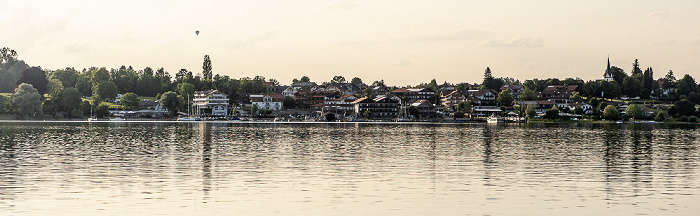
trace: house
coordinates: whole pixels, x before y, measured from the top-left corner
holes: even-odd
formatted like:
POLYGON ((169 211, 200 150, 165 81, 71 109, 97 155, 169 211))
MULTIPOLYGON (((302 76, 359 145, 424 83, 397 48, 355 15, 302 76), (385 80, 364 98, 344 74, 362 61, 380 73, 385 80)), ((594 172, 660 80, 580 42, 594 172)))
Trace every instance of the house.
POLYGON ((441 96, 441 104, 454 110, 454 106, 455 107, 461 102, 466 101, 466 96, 458 91, 455 90, 446 95, 441 96))
POLYGON ((536 107, 535 108, 536 113, 541 114, 547 113, 545 112, 547 111, 545 110, 550 109, 556 105, 556 103, 552 101, 544 100, 537 100, 533 101, 525 101, 517 102, 525 106, 532 104, 536 107))
POLYGON ((556 103, 567 104, 573 102, 570 100, 574 91, 578 90, 578 85, 551 85, 553 86, 548 86, 542 91, 537 93, 538 99, 552 101, 556 103))
POLYGON ((385 86, 375 86, 370 88, 372 88, 372 94, 378 96, 386 95, 389 91, 388 90, 385 86))
POLYGON ((380 97, 373 99, 367 97, 363 97, 353 102, 355 109, 355 114, 358 116, 364 116, 370 118, 393 118, 397 117, 399 102, 393 99, 385 97, 380 97))
POLYGON ((195 109, 195 113, 200 116, 226 116, 229 111, 229 100, 228 95, 217 90, 209 90, 205 91, 196 91, 194 94, 193 105, 195 109))
POLYGON ((338 91, 342 93, 343 94, 357 94, 361 92, 361 90, 357 85, 350 83, 330 83, 325 89, 325 91, 338 91))
POLYGON ((325 104, 325 101, 334 99, 340 96, 342 94, 338 91, 303 91, 301 92, 297 92, 294 96, 295 99, 297 103, 303 105, 307 106, 311 106, 317 104, 325 104))
POLYGON ((140 101, 138 106, 139 110, 150 110, 161 111, 165 111, 165 110, 158 101, 145 100, 145 99, 141 101, 140 101))
POLYGON ((510 89, 511 91, 511 93, 514 99, 520 99, 521 96, 524 90, 524 86, 523 85, 519 85, 507 84, 508 85, 504 85, 498 90, 500 91, 507 90, 505 89, 510 89))
POLYGON ((402 99, 401 103, 410 103, 417 100, 430 100, 435 94, 435 92, 429 88, 400 88, 390 92, 395 95, 402 99))
POLYGON ((259 109, 267 109, 275 111, 279 111, 283 109, 283 105, 284 97, 286 96, 280 95, 250 95, 249 97, 252 104, 252 105, 256 105, 259 109))
POLYGON ((330 99, 325 101, 326 108, 331 109, 347 111, 348 113, 353 111, 354 110, 354 106, 353 102, 359 99, 358 97, 357 97, 353 94, 344 94, 334 99, 330 99))
POLYGON ((473 102, 478 104, 479 105, 495 105, 496 98, 498 93, 496 90, 490 89, 480 89, 478 90, 468 90, 466 95, 468 99, 471 97, 473 102), (474 100, 474 99, 478 99, 479 100, 474 100))
POLYGON ((418 100, 411 104, 411 106, 417 108, 419 113, 420 118, 421 117, 432 117, 436 115, 436 113, 435 106, 427 100, 418 100))
POLYGON ((568 108, 573 111, 577 106, 582 108, 584 114, 589 115, 593 114, 593 106, 589 104, 580 102, 576 103, 569 104, 569 106, 568 108))

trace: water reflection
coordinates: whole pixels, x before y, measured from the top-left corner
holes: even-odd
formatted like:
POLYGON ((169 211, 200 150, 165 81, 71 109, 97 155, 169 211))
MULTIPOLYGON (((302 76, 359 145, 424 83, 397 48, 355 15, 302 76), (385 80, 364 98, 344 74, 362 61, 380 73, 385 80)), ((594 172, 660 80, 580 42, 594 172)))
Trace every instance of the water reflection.
POLYGON ((12 215, 33 214, 57 214, 74 215, 131 214, 144 215, 161 214, 174 215, 225 214, 234 209, 242 215, 294 214, 335 215, 395 214, 416 215, 462 215, 467 208, 473 214, 539 214, 550 215, 596 213, 646 214, 689 213, 699 210, 694 204, 700 193, 697 183, 698 159, 698 125, 542 124, 518 125, 340 124, 237 124, 205 123, 51 123, 42 124, 3 123, 0 127, 0 212, 8 212, 12 215))

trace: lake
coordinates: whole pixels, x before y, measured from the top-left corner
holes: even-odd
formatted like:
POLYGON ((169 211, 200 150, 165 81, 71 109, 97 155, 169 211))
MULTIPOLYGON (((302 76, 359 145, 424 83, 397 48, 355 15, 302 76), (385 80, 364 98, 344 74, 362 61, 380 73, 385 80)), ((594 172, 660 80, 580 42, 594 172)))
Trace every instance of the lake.
POLYGON ((698 125, 625 124, 545 124, 511 125, 461 124, 308 124, 132 122, 0 122, 0 215, 697 215, 700 210, 700 135, 698 125))

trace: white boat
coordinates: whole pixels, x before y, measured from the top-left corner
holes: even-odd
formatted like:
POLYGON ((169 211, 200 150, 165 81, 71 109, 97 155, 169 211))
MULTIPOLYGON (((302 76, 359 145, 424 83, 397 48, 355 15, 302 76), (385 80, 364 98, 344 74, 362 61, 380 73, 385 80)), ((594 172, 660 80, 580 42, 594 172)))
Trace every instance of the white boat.
POLYGON ((503 123, 504 121, 502 117, 494 116, 492 116, 487 119, 487 123, 503 123))
POLYGON ((192 117, 180 117, 182 118, 178 118, 177 121, 196 121, 196 119, 192 117))
POLYGON ((110 121, 126 121, 126 119, 119 117, 115 118, 111 118, 110 121))

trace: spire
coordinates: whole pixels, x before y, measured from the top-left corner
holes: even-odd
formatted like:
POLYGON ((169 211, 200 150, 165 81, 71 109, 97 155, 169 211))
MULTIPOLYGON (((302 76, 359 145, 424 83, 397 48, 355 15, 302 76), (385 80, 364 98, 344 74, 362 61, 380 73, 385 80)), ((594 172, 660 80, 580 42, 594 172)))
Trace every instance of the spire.
POLYGON ((610 62, 609 57, 608 55, 608 57, 607 66, 605 74, 605 77, 612 77, 611 70, 610 62))

